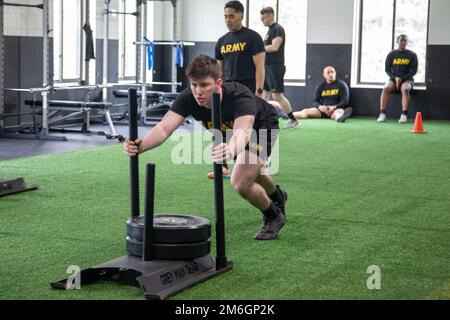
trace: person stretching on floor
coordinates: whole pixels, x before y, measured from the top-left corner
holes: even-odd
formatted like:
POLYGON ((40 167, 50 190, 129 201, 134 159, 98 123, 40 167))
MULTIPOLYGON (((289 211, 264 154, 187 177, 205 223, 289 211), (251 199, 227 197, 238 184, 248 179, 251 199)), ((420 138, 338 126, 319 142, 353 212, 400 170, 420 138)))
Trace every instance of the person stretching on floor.
POLYGON ((327 118, 343 123, 352 115, 353 109, 348 107, 349 101, 349 89, 346 83, 336 77, 336 71, 333 66, 328 66, 324 69, 323 76, 326 79, 315 90, 313 106, 312 108, 306 108, 299 112, 295 112, 294 115, 297 119, 318 118, 327 118))

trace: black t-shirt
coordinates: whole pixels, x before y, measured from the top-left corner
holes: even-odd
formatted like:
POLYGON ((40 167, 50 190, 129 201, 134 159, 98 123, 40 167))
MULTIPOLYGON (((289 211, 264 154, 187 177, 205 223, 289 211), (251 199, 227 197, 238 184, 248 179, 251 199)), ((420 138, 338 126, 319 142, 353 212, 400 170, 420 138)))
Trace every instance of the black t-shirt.
MULTIPOLYGON (((250 115, 255 116, 255 120, 253 129, 257 130, 262 129, 270 129, 274 128, 274 122, 278 124, 278 119, 273 107, 264 100, 254 95, 248 88, 241 84, 236 82, 229 82, 222 85, 223 92, 221 104, 222 130, 224 132, 229 129, 233 129, 234 122, 237 118, 250 115)), ((210 129, 213 127, 211 110, 198 104, 195 99, 190 88, 185 88, 180 94, 171 106, 170 110, 184 117, 193 116, 195 120, 199 121, 205 128, 210 129)))
POLYGON ((276 37, 281 37, 283 40, 278 51, 271 53, 266 53, 266 57, 265 64, 268 65, 285 65, 285 40, 286 42, 285 32, 283 27, 277 23, 275 23, 270 26, 267 34, 264 41, 264 45, 271 45, 273 41, 276 37))
POLYGON ((418 60, 417 55, 413 52, 409 50, 394 50, 389 53, 386 59, 385 71, 390 77, 392 79, 399 77, 403 80, 413 80, 413 78, 416 74, 418 70, 418 60))
POLYGON ((348 86, 343 80, 337 79, 336 81, 330 84, 325 81, 318 86, 315 91, 314 98, 313 107, 317 107, 321 105, 326 106, 335 106, 338 108, 344 108, 348 106, 349 100, 349 90, 348 86))
POLYGON ((224 77, 224 81, 232 81, 251 80, 255 79, 255 72, 256 70, 253 58, 257 53, 265 52, 264 43, 260 35, 256 32, 245 27, 235 32, 229 32, 219 39, 215 48, 215 59, 223 61, 224 77))

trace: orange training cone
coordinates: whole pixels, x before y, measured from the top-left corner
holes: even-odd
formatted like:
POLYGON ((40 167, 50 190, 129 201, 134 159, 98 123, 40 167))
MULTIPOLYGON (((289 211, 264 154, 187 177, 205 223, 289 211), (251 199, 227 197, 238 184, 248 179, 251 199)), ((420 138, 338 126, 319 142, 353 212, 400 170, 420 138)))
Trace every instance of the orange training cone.
POLYGON ((417 134, 424 134, 427 132, 424 130, 422 116, 421 112, 417 112, 415 122, 414 127, 412 131, 412 133, 417 134))

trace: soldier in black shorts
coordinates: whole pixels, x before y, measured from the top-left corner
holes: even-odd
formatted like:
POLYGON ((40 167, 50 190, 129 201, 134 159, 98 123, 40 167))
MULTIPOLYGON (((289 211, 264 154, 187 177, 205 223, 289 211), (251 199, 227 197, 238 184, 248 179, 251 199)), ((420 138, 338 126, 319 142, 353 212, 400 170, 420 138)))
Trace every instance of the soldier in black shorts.
POLYGON ((379 122, 386 122, 386 109, 388 105, 390 94, 394 92, 400 92, 402 96, 402 114, 399 120, 399 123, 407 123, 407 116, 410 100, 410 92, 413 88, 414 82, 414 77, 418 70, 418 59, 416 54, 406 48, 408 41, 408 36, 401 34, 397 39, 398 49, 389 53, 386 59, 385 70, 390 78, 383 90, 380 99, 380 114, 377 120, 379 122))
POLYGON ((286 38, 284 29, 282 26, 275 22, 273 7, 265 7, 260 12, 261 16, 261 20, 265 26, 270 28, 264 40, 266 54, 265 65, 265 78, 263 98, 267 100, 271 92, 273 99, 277 101, 290 120, 285 127, 285 129, 292 129, 299 126, 299 123, 293 114, 293 110, 289 101, 284 95, 284 76, 286 71, 285 62, 285 48, 286 38))
POLYGON ((220 38, 217 43, 215 49, 215 57, 219 62, 223 69, 223 78, 225 82, 236 81, 246 86, 254 93, 259 96, 262 96, 265 74, 264 64, 265 62, 265 54, 264 43, 260 35, 256 32, 248 28, 243 26, 244 8, 241 2, 237 1, 229 1, 225 6, 225 21, 229 32, 220 38))
POLYGON ((325 79, 315 90, 313 107, 304 109, 302 111, 294 113, 295 117, 299 119, 316 118, 328 118, 343 123, 351 116, 353 109, 348 107, 349 101, 349 88, 345 82, 337 78, 335 69, 331 66, 327 66, 324 70, 323 75, 325 79))
POLYGON ((191 115, 208 129, 212 128, 211 108, 212 104, 212 93, 217 92, 221 94, 221 104, 223 128, 230 128, 232 135, 229 140, 212 149, 212 159, 217 163, 221 163, 235 159, 235 165, 231 177, 231 185, 236 192, 253 206, 261 211, 263 215, 263 222, 261 227, 254 237, 255 240, 271 240, 276 238, 280 230, 285 224, 285 205, 287 198, 286 192, 275 184, 271 176, 263 173, 262 169, 266 159, 270 155, 271 149, 277 138, 278 128, 278 118, 271 105, 262 99, 256 96, 246 87, 238 83, 223 83, 220 66, 216 60, 203 54, 194 59, 187 69, 187 77, 190 82, 190 87, 181 92, 162 121, 147 133, 145 137, 134 142, 127 139, 124 144, 124 153, 129 156, 134 156, 157 147, 167 140, 178 127, 184 123, 186 117, 191 115), (256 142, 250 138, 254 131, 258 134, 267 135, 268 143, 263 145, 259 138, 256 142), (260 132, 260 128, 267 131, 260 132))

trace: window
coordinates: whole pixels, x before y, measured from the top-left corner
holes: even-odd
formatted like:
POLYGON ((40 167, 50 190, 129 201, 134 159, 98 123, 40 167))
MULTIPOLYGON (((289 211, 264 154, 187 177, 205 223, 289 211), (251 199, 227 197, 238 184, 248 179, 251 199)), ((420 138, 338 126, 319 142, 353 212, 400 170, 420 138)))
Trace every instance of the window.
MULTIPOLYGON (((137 40, 137 17, 129 14, 120 14, 119 19, 119 80, 135 80, 136 76, 136 46, 132 43, 137 40)), ((119 12, 126 13, 132 13, 137 11, 136 1, 129 1, 121 0, 120 3, 119 12)))
POLYGON ((354 64, 353 70, 355 74, 352 77, 354 84, 382 84, 386 82, 387 78, 385 71, 385 60, 388 53, 397 47, 396 39, 399 34, 404 34, 408 35, 409 41, 408 48, 417 54, 419 62, 419 67, 417 75, 415 77, 415 82, 419 84, 425 84, 427 38, 428 26, 428 14, 429 0, 357 0, 356 5, 355 12, 359 12, 355 21, 355 43, 353 56, 354 64))
POLYGON ((304 82, 306 73, 306 48, 307 26, 307 0, 248 0, 247 9, 248 7, 248 21, 247 25, 252 29, 258 32, 264 39, 267 33, 267 27, 264 27, 260 19, 260 11, 263 7, 270 6, 276 11, 275 16, 276 21, 280 23, 285 30, 286 34, 285 59, 286 69, 285 82, 304 82))
POLYGON ((286 75, 285 73, 286 82, 293 82, 296 80, 305 80, 306 70, 306 54, 307 32, 307 0, 279 0, 278 20, 285 29, 287 38, 285 50, 286 68, 286 75))
POLYGON ((81 43, 80 39, 81 27, 81 0, 68 1, 54 0, 54 20, 53 24, 54 48, 54 82, 68 82, 79 81, 81 69, 81 43))
MULTIPOLYGON (((93 31, 93 37, 95 40, 96 21, 96 1, 76 0, 70 1, 54 0, 53 5, 53 53, 54 57, 53 62, 53 78, 56 83, 67 82, 78 82, 87 76, 83 74, 84 60, 84 54, 85 46, 81 44, 85 38, 85 35, 81 28, 86 20, 86 4, 89 3, 90 26, 93 31)), ((89 61, 89 77, 90 83, 95 83, 95 60, 89 61)), ((95 49, 95 41, 94 42, 94 51, 95 49)))
MULTIPOLYGON (((119 12, 127 14, 119 14, 119 81, 136 81, 137 63, 137 49, 133 42, 138 41, 143 41, 143 39, 137 39, 137 16, 130 13, 137 13, 137 5, 136 1, 125 0, 121 0, 119 6, 119 12)), ((153 28, 152 21, 154 9, 153 2, 147 2, 147 32, 146 37, 151 40, 153 37, 153 28)), ((151 81, 152 77, 151 71, 147 70, 147 82, 151 81)))

